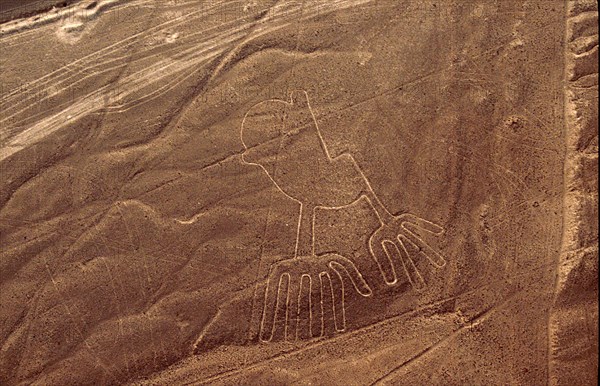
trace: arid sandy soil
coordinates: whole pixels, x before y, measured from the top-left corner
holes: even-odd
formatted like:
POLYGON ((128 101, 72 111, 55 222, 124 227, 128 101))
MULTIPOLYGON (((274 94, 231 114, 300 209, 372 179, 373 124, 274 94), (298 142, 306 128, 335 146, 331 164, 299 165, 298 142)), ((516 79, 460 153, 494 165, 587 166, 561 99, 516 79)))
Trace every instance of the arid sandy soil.
POLYGON ((34 16, 50 11, 54 8, 58 8, 65 7, 78 0, 2 0, 0 3, 0 22, 4 22, 16 19, 34 16))
POLYGON ((4 18, 0 28, 0 307, 0 384, 76 385, 80 384, 365 385, 590 385, 598 383, 598 18, 596 1, 586 0, 313 0, 215 1, 99 0, 31 10, 4 18))

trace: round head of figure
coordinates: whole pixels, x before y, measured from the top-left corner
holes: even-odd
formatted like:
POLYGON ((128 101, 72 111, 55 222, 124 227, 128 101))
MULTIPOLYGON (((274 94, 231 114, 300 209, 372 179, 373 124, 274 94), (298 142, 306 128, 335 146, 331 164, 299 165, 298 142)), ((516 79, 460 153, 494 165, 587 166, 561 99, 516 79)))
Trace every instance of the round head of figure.
POLYGON ((267 166, 273 162, 273 158, 280 152, 286 138, 299 130, 308 123, 308 117, 312 117, 308 104, 308 98, 305 91, 293 91, 290 102, 275 99, 262 102, 252 106, 243 118, 241 130, 241 140, 245 150, 241 157, 245 162, 262 166, 269 169, 267 166))

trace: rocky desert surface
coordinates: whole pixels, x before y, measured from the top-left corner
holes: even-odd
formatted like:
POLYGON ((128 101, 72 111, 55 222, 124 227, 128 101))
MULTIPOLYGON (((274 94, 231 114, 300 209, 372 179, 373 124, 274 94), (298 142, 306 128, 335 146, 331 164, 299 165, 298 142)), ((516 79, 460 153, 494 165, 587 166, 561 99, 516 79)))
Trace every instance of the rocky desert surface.
POLYGON ((598 378, 598 4, 591 0, 176 0, 4 1, 0 4, 0 385, 597 385, 598 378))

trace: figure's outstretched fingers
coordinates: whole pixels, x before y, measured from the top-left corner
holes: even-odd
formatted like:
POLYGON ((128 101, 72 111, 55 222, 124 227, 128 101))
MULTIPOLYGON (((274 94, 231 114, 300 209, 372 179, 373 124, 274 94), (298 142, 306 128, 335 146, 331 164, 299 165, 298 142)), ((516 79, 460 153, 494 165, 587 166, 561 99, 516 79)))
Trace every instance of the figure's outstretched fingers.
POLYGON ((300 279, 300 286, 298 294, 298 321, 296 331, 297 338, 302 339, 308 339, 312 338, 312 320, 313 316, 312 305, 312 277, 307 274, 303 274, 300 279))
POLYGON ((425 282, 410 256, 412 254, 408 251, 413 249, 406 245, 413 245, 410 241, 402 235, 398 235, 398 242, 399 248, 395 243, 393 247, 398 251, 404 269, 411 284, 415 289, 419 291, 425 288, 426 285, 425 282))
POLYGON ((311 329, 313 338, 320 338, 325 334, 325 330, 324 326, 325 322, 324 298, 323 281, 328 279, 322 277, 328 274, 325 272, 321 272, 317 277, 316 275, 312 283, 312 287, 311 291, 312 297, 312 318, 311 329))
POLYGON ((345 312, 343 308, 343 290, 340 289, 342 284, 335 272, 322 272, 320 275, 323 315, 323 335, 328 336, 345 329, 345 312))
POLYGON ((415 246, 418 252, 417 253, 421 255, 431 262, 431 263, 438 268, 445 267, 446 261, 442 255, 431 247, 430 248, 429 244, 419 237, 419 236, 409 229, 405 228, 406 231, 404 236, 415 246))
POLYGON ((331 283, 332 297, 334 318, 336 332, 340 332, 345 331, 346 327, 345 308, 345 291, 343 279, 341 275, 336 271, 332 269, 331 279, 331 283))
POLYGON ((402 222, 402 226, 406 228, 410 231, 422 230, 435 235, 440 235, 445 231, 441 226, 412 214, 404 214, 403 217, 405 221, 402 222))
POLYGON ((300 287, 301 279, 302 275, 297 275, 291 274, 288 285, 287 298, 285 309, 285 341, 293 341, 297 340, 297 335, 299 316, 299 303, 301 294, 300 287))
POLYGON ((384 237, 379 234, 378 230, 369 238, 369 246, 370 252, 378 267, 387 285, 393 285, 397 282, 397 278, 392 257, 388 254, 384 247, 384 237))
POLYGON ((335 259, 329 262, 329 267, 335 271, 341 279, 344 276, 348 277, 351 281, 354 287, 359 294, 365 297, 372 296, 372 291, 370 287, 367 283, 362 275, 354 263, 348 259, 342 256, 337 255, 335 259))
POLYGON ((288 287, 290 276, 287 272, 277 276, 269 276, 265 293, 263 312, 260 329, 259 339, 264 342, 268 342, 272 340, 275 334, 276 326, 285 327, 285 318, 288 287))

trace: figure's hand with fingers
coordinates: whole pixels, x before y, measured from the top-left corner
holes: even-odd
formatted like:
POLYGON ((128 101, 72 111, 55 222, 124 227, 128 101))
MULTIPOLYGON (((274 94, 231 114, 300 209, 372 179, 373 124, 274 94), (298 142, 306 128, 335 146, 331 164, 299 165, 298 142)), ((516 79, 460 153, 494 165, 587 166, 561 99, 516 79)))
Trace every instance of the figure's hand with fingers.
POLYGON ((444 257, 427 243, 420 235, 427 234, 438 236, 444 233, 443 228, 431 222, 411 214, 403 214, 393 217, 381 225, 371 236, 369 240, 370 252, 377 263, 385 281, 389 285, 397 284, 399 272, 404 271, 413 287, 418 290, 423 289, 426 284, 415 264, 415 259, 424 259, 436 268, 442 268, 446 263, 444 257))
POLYGON ((268 278, 259 336, 261 341, 284 340, 291 341, 315 338, 331 333, 344 331, 346 327, 345 312, 345 291, 350 289, 365 297, 371 296, 371 289, 354 263, 341 255, 331 253, 326 255, 300 257, 279 262, 271 267, 268 278))

